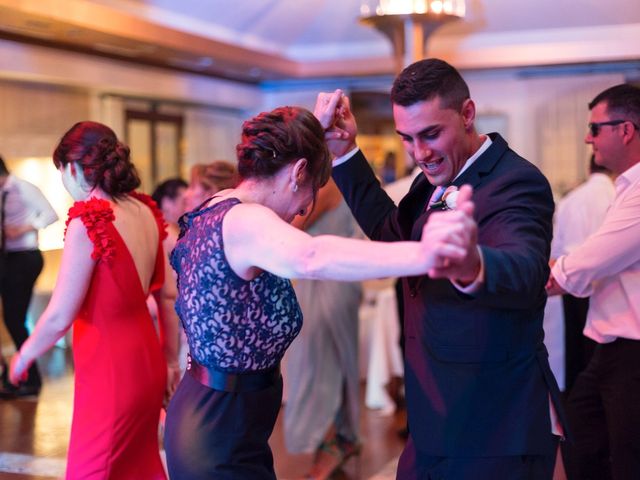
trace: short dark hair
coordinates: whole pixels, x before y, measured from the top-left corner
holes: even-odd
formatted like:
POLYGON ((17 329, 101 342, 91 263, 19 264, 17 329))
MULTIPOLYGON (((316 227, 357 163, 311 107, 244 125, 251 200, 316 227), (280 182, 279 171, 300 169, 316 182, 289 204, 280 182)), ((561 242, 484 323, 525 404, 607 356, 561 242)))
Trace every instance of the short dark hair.
POLYGON ((188 188, 188 184, 183 179, 179 178, 172 178, 162 182, 156 187, 151 196, 158 206, 161 207, 162 201, 166 198, 173 200, 177 197, 180 189, 184 189, 188 188))
POLYGON ((640 128, 640 88, 629 84, 620 84, 609 88, 598 94, 588 105, 590 110, 600 103, 606 103, 607 107, 607 113, 610 115, 614 114, 619 115, 622 119, 630 121, 635 124, 636 128, 640 128))
POLYGON ((429 101, 437 97, 441 99, 441 107, 460 111, 465 100, 471 98, 468 86, 458 71, 452 66, 443 60, 432 58, 418 61, 405 68, 394 81, 391 92, 392 103, 406 107, 422 101, 429 101))
POLYGON ((0 176, 5 176, 9 175, 9 171, 7 168, 3 158, 0 155, 0 176))

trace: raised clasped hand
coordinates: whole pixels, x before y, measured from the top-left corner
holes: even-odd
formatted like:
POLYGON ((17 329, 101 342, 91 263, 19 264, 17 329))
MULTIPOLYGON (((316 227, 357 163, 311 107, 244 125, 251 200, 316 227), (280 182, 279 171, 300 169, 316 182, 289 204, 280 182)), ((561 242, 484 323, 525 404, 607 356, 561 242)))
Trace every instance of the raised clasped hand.
POLYGON ((429 276, 433 278, 448 278, 464 284, 472 282, 477 276, 480 270, 480 259, 477 247, 477 225, 473 218, 474 205, 470 198, 473 192, 471 186, 465 185, 460 188, 455 210, 431 213, 427 223, 424 227, 422 240, 430 253, 432 265, 428 272, 429 276))
POLYGON ((339 88, 332 93, 322 92, 318 94, 314 110, 314 114, 321 124, 325 131, 325 138, 328 147, 331 153, 335 158, 343 155, 355 147, 355 140, 357 133, 357 127, 355 119, 351 111, 349 99, 339 88))

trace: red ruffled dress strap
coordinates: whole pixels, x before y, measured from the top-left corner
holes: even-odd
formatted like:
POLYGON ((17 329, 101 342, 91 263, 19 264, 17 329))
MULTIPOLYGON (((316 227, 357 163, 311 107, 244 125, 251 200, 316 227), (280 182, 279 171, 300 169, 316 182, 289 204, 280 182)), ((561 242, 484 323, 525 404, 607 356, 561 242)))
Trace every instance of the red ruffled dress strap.
POLYGON ((92 242, 94 247, 91 257, 95 260, 110 260, 115 255, 115 241, 108 231, 108 225, 114 221, 115 217, 110 203, 103 199, 93 197, 85 201, 76 201, 69 210, 66 222, 65 235, 70 222, 75 218, 80 218, 87 230, 88 235, 92 242))
POLYGON ((160 239, 163 240, 168 236, 167 228, 167 224, 160 209, 155 201, 152 197, 146 194, 138 192, 132 191, 129 195, 134 198, 147 205, 151 210, 158 224, 160 235, 160 239))

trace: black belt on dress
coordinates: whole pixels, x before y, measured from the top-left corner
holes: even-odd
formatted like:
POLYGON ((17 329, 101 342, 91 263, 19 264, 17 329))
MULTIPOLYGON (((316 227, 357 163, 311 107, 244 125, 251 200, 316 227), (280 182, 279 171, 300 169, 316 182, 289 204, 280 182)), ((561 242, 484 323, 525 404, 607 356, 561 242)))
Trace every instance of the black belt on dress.
POLYGON ((278 363, 275 367, 268 369, 254 372, 232 373, 225 372, 212 367, 203 366, 196 361, 188 353, 187 360, 187 372, 199 382, 203 385, 218 391, 233 392, 240 392, 238 393, 257 391, 273 386, 280 377, 280 364, 278 363))

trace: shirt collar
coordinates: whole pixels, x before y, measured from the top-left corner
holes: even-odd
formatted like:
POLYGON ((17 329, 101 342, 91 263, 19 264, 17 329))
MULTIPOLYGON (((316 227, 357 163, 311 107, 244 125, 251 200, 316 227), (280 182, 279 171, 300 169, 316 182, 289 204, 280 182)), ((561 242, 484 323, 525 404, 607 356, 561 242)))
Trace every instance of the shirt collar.
POLYGON ((619 194, 628 188, 632 184, 640 182, 640 161, 622 173, 616 178, 615 183, 616 192, 619 194))
POLYGON ((462 175, 462 173, 470 167, 487 149, 491 146, 492 142, 491 138, 487 135, 484 135, 485 139, 479 149, 467 160, 462 168, 455 177, 452 182, 462 175))

